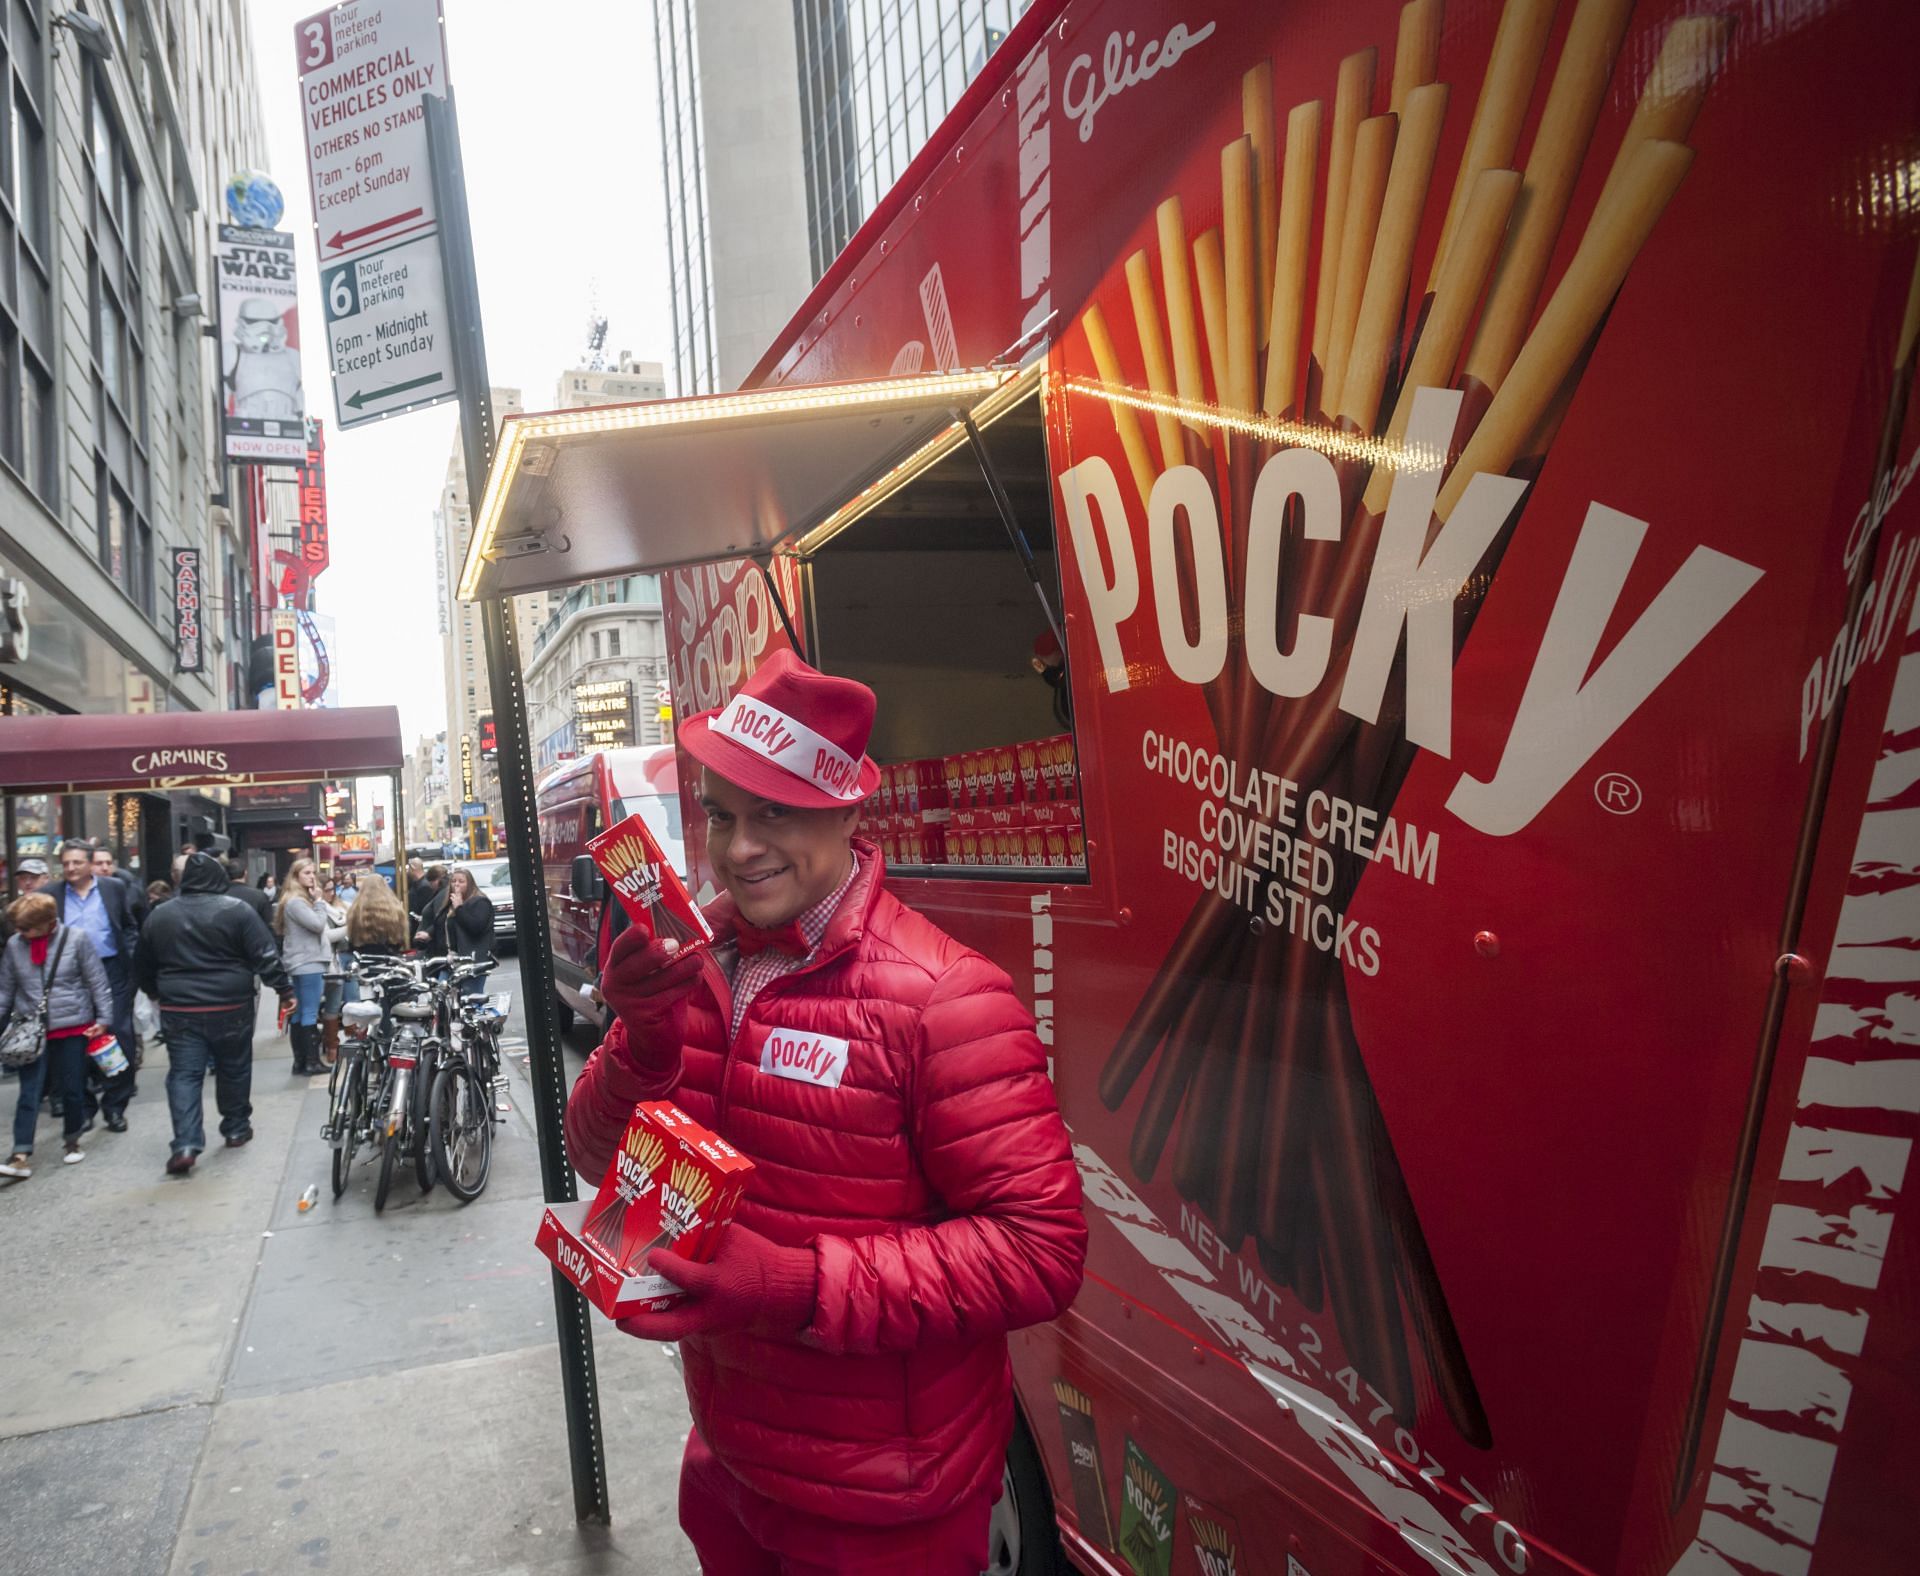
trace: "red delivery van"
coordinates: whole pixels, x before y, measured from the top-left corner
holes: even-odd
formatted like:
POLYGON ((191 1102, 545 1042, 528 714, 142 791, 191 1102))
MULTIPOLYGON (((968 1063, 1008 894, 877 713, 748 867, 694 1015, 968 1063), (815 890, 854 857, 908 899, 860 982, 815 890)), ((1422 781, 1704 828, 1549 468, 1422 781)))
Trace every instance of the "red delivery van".
POLYGON ((1039 1, 835 262, 741 393, 572 418, 510 417, 467 576, 494 595, 597 573, 665 573, 675 712, 718 706, 781 643, 878 691, 884 780, 866 822, 903 898, 1003 965, 1032 1003, 1077 1150, 1093 1236, 1086 1284, 1068 1315, 1011 1341, 1021 1416, 999 1527, 1010 1569, 1052 1570, 1052 1523, 1074 1568, 1099 1574, 1841 1576, 1909 1569, 1920 1263, 1911 1150, 1920 1125, 1920 543, 1916 158, 1920 8, 1899 0, 1716 7, 1666 0, 1039 1))
POLYGON ((684 870, 681 800, 675 750, 669 747, 629 747, 594 751, 553 767, 536 784, 536 806, 546 890, 557 999, 563 1029, 571 1026, 575 1013, 599 1024, 604 1012, 596 997, 587 994, 603 963, 613 915, 601 879, 586 848, 588 840, 634 813, 642 813, 676 867, 684 870))

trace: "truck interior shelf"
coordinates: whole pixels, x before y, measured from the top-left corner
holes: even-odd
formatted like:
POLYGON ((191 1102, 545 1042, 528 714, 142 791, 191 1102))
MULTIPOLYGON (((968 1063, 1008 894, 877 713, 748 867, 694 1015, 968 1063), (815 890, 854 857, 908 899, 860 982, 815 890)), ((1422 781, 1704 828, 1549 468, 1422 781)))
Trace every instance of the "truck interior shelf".
POLYGON ((986 457, 1035 560, 1032 584, 972 445, 957 446, 805 554, 809 644, 820 666, 870 685, 880 700, 871 754, 888 767, 886 781, 867 813, 866 834, 880 843, 891 867, 916 875, 1059 881, 1085 873, 1078 789, 1064 671, 1045 606, 1059 606, 1059 574, 1041 402, 1038 386, 979 430, 986 457))

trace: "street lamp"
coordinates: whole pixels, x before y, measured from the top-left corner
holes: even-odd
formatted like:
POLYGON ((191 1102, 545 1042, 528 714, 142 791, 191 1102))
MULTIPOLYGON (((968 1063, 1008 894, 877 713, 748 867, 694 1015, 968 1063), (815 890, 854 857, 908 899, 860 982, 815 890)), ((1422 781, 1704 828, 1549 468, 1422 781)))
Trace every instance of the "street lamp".
MULTIPOLYGON (((102 62, 110 61, 112 54, 111 36, 104 22, 79 11, 69 11, 53 19, 51 27, 68 29, 82 52, 102 62)), ((53 53, 58 56, 57 44, 53 53)))

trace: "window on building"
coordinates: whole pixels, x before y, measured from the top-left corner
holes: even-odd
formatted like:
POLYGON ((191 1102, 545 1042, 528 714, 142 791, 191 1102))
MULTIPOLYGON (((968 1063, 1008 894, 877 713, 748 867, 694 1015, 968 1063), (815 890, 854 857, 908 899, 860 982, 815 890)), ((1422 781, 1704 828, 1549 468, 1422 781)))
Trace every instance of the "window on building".
POLYGON ((150 616, 154 613, 151 478, 146 401, 147 372, 141 285, 141 190, 124 134, 115 116, 100 72, 88 72, 88 274, 93 370, 96 503, 99 559, 137 605, 150 616))
POLYGON ((595 630, 590 637, 590 652, 592 660, 598 660, 601 655, 601 633, 595 630))
POLYGON ((621 634, 619 628, 612 628, 607 633, 608 644, 607 653, 609 657, 618 657, 621 653, 621 634))
POLYGON ((51 258, 47 196, 49 182, 44 99, 44 0, 6 0, 0 11, 0 111, 6 118, 0 133, 0 457, 46 502, 53 503, 56 471, 53 449, 51 258))

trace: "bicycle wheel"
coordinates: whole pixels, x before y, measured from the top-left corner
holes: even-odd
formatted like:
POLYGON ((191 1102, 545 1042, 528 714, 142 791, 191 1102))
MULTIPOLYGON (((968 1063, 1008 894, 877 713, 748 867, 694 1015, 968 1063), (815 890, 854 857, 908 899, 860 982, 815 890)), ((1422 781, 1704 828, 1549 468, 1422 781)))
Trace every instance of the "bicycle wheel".
MULTIPOLYGON (((429 1140, 428 1106, 431 1084, 425 1076, 425 1065, 416 1072, 410 1093, 410 1109, 405 1126, 412 1149, 416 1179, 423 1194, 431 1191, 436 1181, 434 1158, 429 1140)), ((432 1082, 438 1082, 439 1073, 435 1072, 432 1082)))
POLYGON ((430 1136, 436 1172, 456 1198, 466 1203, 480 1195, 490 1175, 492 1123, 486 1088, 463 1060, 444 1067, 436 1076, 429 1105, 430 1136))
POLYGON ((383 1211, 389 1196, 395 1163, 401 1139, 401 1132, 397 1130, 384 1139, 384 1148, 375 1195, 374 1206, 377 1214, 383 1211))
POLYGON ((345 1061, 340 1078, 341 1085, 332 1116, 333 1131, 338 1135, 332 1158, 332 1194, 337 1200, 344 1192, 358 1145, 365 1083, 365 1066, 363 1058, 355 1056, 345 1061))

